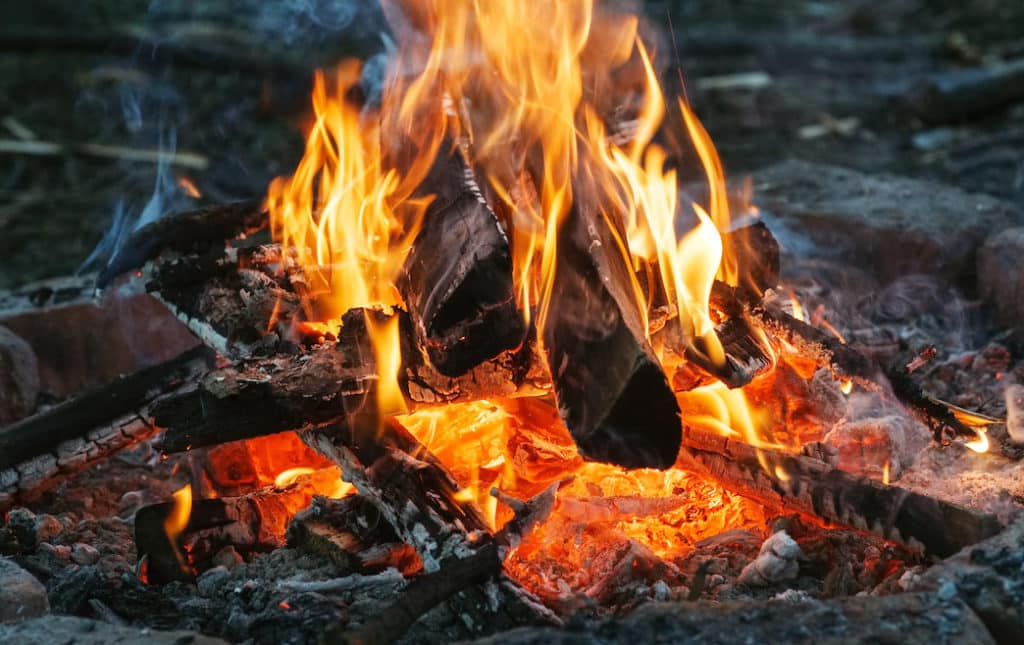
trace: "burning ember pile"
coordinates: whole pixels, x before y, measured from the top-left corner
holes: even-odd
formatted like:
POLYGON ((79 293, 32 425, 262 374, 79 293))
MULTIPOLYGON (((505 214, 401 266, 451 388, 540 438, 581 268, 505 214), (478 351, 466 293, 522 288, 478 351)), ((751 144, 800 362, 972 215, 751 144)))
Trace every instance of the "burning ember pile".
MULTIPOLYGON (((637 17, 595 8, 589 0, 542 3, 418 1, 388 15, 397 44, 384 65, 351 61, 316 76, 304 158, 292 176, 275 179, 261 208, 237 204, 163 220, 138 231, 99 279, 104 287, 120 274, 139 271, 153 294, 219 355, 216 365, 168 385, 146 410, 162 433, 156 444, 166 455, 191 451, 171 501, 139 508, 134 520, 139 579, 149 584, 212 579, 206 572, 290 543, 332 553, 355 572, 407 587, 396 608, 362 624, 362 642, 396 638, 425 610, 457 593, 556 623, 589 601, 606 608, 627 606, 642 597, 697 599, 712 589, 722 598, 796 579, 801 566, 839 548, 860 564, 832 582, 834 596, 899 583, 928 556, 946 557, 999 531, 995 516, 892 486, 922 448, 989 450, 988 428, 999 420, 925 394, 917 379, 936 351, 925 347, 889 367, 848 344, 823 302, 780 283, 780 247, 745 191, 730 191, 711 139, 686 101, 666 100, 659 82, 660 49, 643 36, 637 17), (887 425, 859 419, 854 400, 888 414, 887 425), (730 554, 713 566, 709 553, 730 554)), ((309 593, 329 588, 306 580, 291 587, 309 593)))

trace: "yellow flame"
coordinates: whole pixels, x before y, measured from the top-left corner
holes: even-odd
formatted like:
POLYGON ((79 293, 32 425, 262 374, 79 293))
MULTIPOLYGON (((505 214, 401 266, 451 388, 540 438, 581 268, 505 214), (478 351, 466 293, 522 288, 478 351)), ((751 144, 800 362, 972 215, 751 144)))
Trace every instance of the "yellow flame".
POLYGON ((844 395, 848 395, 852 392, 853 384, 852 380, 848 379, 843 379, 840 384, 841 391, 844 395))
POLYGON ((890 463, 887 459, 883 465, 882 474, 882 480, 883 484, 888 485, 890 484, 890 463))
POLYGON ((407 413, 408 408, 398 380, 402 360, 398 317, 392 314, 382 321, 368 311, 365 317, 368 334, 374 350, 378 380, 376 391, 378 411, 381 417, 407 413))
POLYGON ((284 470, 275 477, 274 484, 276 488, 284 488, 294 483, 299 477, 317 472, 314 468, 306 467, 295 467, 284 470))
POLYGON ((182 570, 187 570, 186 562, 178 544, 178 539, 187 527, 192 512, 192 489, 190 484, 187 484, 173 494, 172 506, 164 522, 164 529, 182 570))
POLYGON ((983 427, 976 427, 974 429, 977 434, 977 438, 973 440, 965 442, 965 446, 975 452, 980 453, 985 453, 989 451, 990 447, 990 441, 987 433, 987 429, 983 427))

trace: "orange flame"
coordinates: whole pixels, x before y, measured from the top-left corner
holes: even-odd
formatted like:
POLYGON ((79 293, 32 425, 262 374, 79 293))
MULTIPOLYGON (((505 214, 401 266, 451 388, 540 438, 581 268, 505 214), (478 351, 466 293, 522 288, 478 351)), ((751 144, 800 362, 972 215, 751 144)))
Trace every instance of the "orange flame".
POLYGON ((192 491, 191 484, 187 484, 173 494, 172 506, 164 522, 164 530, 177 557, 179 564, 183 570, 187 569, 186 561, 178 545, 178 539, 187 527, 191 515, 192 505, 192 491))

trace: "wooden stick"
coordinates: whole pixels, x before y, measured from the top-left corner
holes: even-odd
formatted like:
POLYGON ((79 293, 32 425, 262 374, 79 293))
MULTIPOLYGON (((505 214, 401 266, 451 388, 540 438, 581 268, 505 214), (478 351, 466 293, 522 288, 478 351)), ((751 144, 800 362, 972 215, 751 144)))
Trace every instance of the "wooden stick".
POLYGON ((946 557, 999 531, 1001 527, 996 517, 904 489, 850 474, 807 456, 754 447, 739 441, 696 429, 686 428, 683 441, 696 463, 703 465, 715 480, 735 492, 773 505, 791 509, 829 521, 876 534, 921 549, 940 557, 946 557))
POLYGON ((201 171, 210 165, 207 157, 198 153, 186 151, 178 151, 171 153, 158 149, 146 149, 91 143, 61 143, 49 141, 31 140, 0 139, 0 153, 39 156, 81 155, 109 159, 156 164, 163 163, 201 171))

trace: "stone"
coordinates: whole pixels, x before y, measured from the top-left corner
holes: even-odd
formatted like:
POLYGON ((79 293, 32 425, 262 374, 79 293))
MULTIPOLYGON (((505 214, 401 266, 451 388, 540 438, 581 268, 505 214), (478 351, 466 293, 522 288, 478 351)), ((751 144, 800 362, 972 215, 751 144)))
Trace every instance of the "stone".
POLYGON ((57 517, 47 514, 43 514, 36 517, 34 522, 35 540, 39 543, 51 541, 62 533, 64 529, 63 525, 57 517))
POLYGON ((39 368, 36 356, 30 344, 6 327, 0 325, 0 426, 6 425, 31 414, 35 409, 40 390, 39 368))
POLYGON ((743 585, 760 587, 769 586, 775 583, 795 579, 799 571, 799 560, 803 555, 798 544, 784 530, 772 534, 764 542, 757 557, 743 568, 738 578, 738 582, 743 585))
POLYGON ((988 238, 979 252, 977 261, 978 291, 984 302, 991 306, 998 322, 1008 327, 1024 331, 1024 270, 1022 270, 1022 258, 1024 258, 1024 227, 1017 227, 995 232, 988 238))
MULTIPOLYGON (((0 558, 0 623, 9 623, 46 615, 50 609, 46 590, 41 582, 14 562, 5 558, 0 558)), ((20 642, 16 640, 8 640, 2 637, 3 628, 0 628, 0 642, 20 642)))
POLYGON ((87 544, 79 542, 74 544, 71 548, 70 558, 76 563, 82 565, 89 565, 97 563, 100 559, 100 555, 97 549, 87 544))
POLYGON ((1024 385, 1012 384, 1005 388, 1004 392, 1004 396, 1006 408, 1006 426, 1008 434, 1013 442, 1019 444, 1024 444, 1024 385))
POLYGON ((500 633, 473 642, 477 645, 581 645, 598 642, 608 645, 633 645, 637 643, 811 643, 822 645, 843 645, 850 643, 953 643, 959 645, 988 645, 995 642, 980 619, 958 596, 945 601, 934 593, 917 592, 882 596, 860 596, 822 601, 795 593, 773 600, 665 603, 651 602, 624 616, 583 623, 570 630, 547 627, 526 627, 500 633))
POLYGON ((956 596, 972 608, 998 642, 1017 643, 1024 632, 1024 520, 1019 520, 1003 530, 1000 534, 965 549, 926 571, 911 582, 911 589, 933 591, 941 597, 956 596))
POLYGON ((967 193, 951 186, 890 175, 871 175, 840 167, 794 160, 789 160, 754 173, 754 201, 766 214, 765 221, 786 248, 871 268, 880 280, 888 282, 903 275, 921 273, 942 276, 963 287, 973 288, 978 251, 991 233, 1024 224, 1024 214, 1015 206, 986 195, 967 193))
POLYGON ((129 645, 139 643, 150 645, 226 645, 226 641, 189 631, 164 631, 115 625, 99 621, 69 616, 47 616, 24 621, 13 625, 0 626, 0 642, 24 645, 50 645, 54 643, 65 643, 77 645, 129 645))

